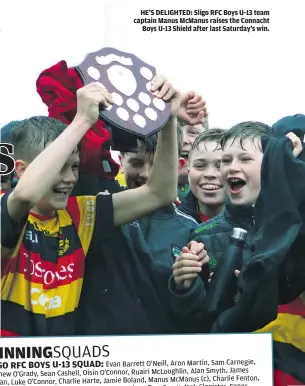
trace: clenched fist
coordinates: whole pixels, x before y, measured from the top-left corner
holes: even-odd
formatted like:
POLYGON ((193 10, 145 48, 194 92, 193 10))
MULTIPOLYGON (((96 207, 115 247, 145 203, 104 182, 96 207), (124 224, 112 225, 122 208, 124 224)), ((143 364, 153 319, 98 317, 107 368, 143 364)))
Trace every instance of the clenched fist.
POLYGON ((186 290, 190 288, 194 280, 202 270, 202 266, 208 263, 209 257, 206 252, 202 243, 198 243, 192 240, 187 246, 182 249, 182 253, 177 258, 173 266, 173 274, 176 288, 179 290, 186 290))
POLYGON ((112 96, 102 84, 98 82, 94 82, 87 85, 77 90, 77 111, 76 118, 80 118, 84 120, 88 123, 89 127, 92 127, 97 121, 99 117, 99 106, 106 108, 113 104, 112 96))
POLYGON ((181 95, 180 91, 176 90, 172 85, 164 76, 157 74, 153 79, 151 83, 151 92, 155 93, 156 96, 166 102, 170 102, 171 108, 171 117, 176 117, 178 114, 180 106, 181 99, 181 95))

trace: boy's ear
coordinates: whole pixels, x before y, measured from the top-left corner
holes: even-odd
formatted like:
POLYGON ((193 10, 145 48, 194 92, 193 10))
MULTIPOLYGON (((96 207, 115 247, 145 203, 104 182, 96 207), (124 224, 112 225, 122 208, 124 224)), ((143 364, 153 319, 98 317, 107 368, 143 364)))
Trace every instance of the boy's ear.
POLYGON ((184 167, 186 163, 185 159, 181 157, 179 157, 178 162, 178 173, 182 172, 181 171, 184 167))
POLYGON ((28 162, 21 160, 16 160, 15 163, 15 173, 18 178, 20 178, 21 177, 28 166, 29 164, 28 162))

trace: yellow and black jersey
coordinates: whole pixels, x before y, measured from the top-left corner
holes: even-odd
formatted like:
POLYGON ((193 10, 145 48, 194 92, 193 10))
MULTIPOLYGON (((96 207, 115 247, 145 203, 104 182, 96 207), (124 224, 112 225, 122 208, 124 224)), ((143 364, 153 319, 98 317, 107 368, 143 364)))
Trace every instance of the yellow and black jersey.
POLYGON ((279 306, 278 311, 278 315, 276 319, 257 332, 272 332, 274 342, 273 346, 274 369, 274 383, 276 386, 297 385, 303 385, 305 382, 305 293, 304 293, 293 301, 287 304, 279 306))
POLYGON ((99 216, 99 233, 112 228, 113 222, 112 195, 106 195, 75 197, 70 197, 66 209, 57 211, 56 215, 52 218, 42 217, 31 213, 19 224, 14 224, 10 218, 7 209, 8 192, 1 198, 1 214, 2 226, 1 245, 10 249, 11 253, 7 258, 2 260, 1 300, 2 306, 2 335, 10 336, 15 335, 27 336, 42 335, 59 335, 73 333, 73 327, 83 282, 85 261, 94 233, 97 213, 103 214, 99 216))

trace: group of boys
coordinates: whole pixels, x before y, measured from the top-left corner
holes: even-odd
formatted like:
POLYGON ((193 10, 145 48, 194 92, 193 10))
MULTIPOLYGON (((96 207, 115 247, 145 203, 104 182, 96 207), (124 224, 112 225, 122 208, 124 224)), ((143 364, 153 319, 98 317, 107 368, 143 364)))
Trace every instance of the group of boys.
MULTIPOLYGON (((2 317, 1 336, 42 336, 106 334, 153 334, 210 332, 212 320, 205 310, 206 294, 218 264, 228 245, 232 228, 237 227, 247 230, 247 239, 243 255, 243 267, 248 265, 255 249, 254 236, 257 230, 255 224, 255 205, 261 190, 261 168, 263 157, 262 138, 272 136, 272 128, 259 122, 245 122, 226 130, 205 128, 203 122, 206 115, 206 105, 189 93, 186 99, 161 76, 157 76, 152 83, 152 91, 171 105, 171 119, 158 135, 138 143, 138 153, 121 153, 121 162, 127 188, 115 193, 104 192, 88 196, 69 196, 77 183, 80 159, 79 144, 86 133, 99 119, 99 105, 107 109, 113 102, 112 97, 100 83, 93 83, 77 90, 77 113, 69 126, 51 118, 35 117, 16 124, 10 134, 15 148, 16 174, 19 178, 16 187, 5 192, 1 199, 2 317), (177 175, 183 176, 187 167, 188 183, 177 175), (183 183, 187 192, 185 197, 180 193, 183 183), (177 186, 182 203, 177 203, 177 186), (190 137, 189 132, 194 126, 197 131, 190 137), (202 273, 209 267, 209 276, 202 273)), ((303 151, 301 139, 293 132, 293 125, 284 133, 292 143, 291 152, 297 158, 303 151)), ((280 379, 282 385, 305 380, 304 372, 290 373, 295 378, 280 379)), ((304 343, 298 349, 305 359, 304 343)), ((236 281, 240 272, 235 270, 236 281)), ((268 325, 265 330, 273 331, 268 325)))

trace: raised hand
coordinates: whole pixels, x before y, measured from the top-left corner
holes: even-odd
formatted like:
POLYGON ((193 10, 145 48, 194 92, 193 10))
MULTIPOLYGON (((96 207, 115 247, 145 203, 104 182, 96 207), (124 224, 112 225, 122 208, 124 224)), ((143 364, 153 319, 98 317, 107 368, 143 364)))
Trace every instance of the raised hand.
POLYGON ((192 126, 203 123, 205 119, 208 115, 206 104, 202 96, 199 95, 192 91, 183 94, 181 98, 180 107, 178 114, 178 117, 187 124, 192 126))
POLYGON ((170 82, 163 76, 159 74, 153 78, 153 79, 151 83, 151 92, 155 93, 156 96, 166 102, 170 102, 171 106, 171 117, 175 117, 179 114, 178 113, 180 107, 181 95, 180 91, 174 88, 170 82))
POLYGON ((293 147, 293 154, 296 158, 297 157, 299 156, 303 149, 302 143, 299 137, 295 134, 293 132, 289 132, 286 136, 287 137, 291 140, 293 147))
POLYGON ((88 122, 89 127, 93 126, 97 121, 99 117, 99 111, 100 105, 105 108, 110 107, 113 103, 112 96, 102 84, 98 82, 94 82, 87 85, 77 90, 77 114, 76 116, 81 118, 88 122))

